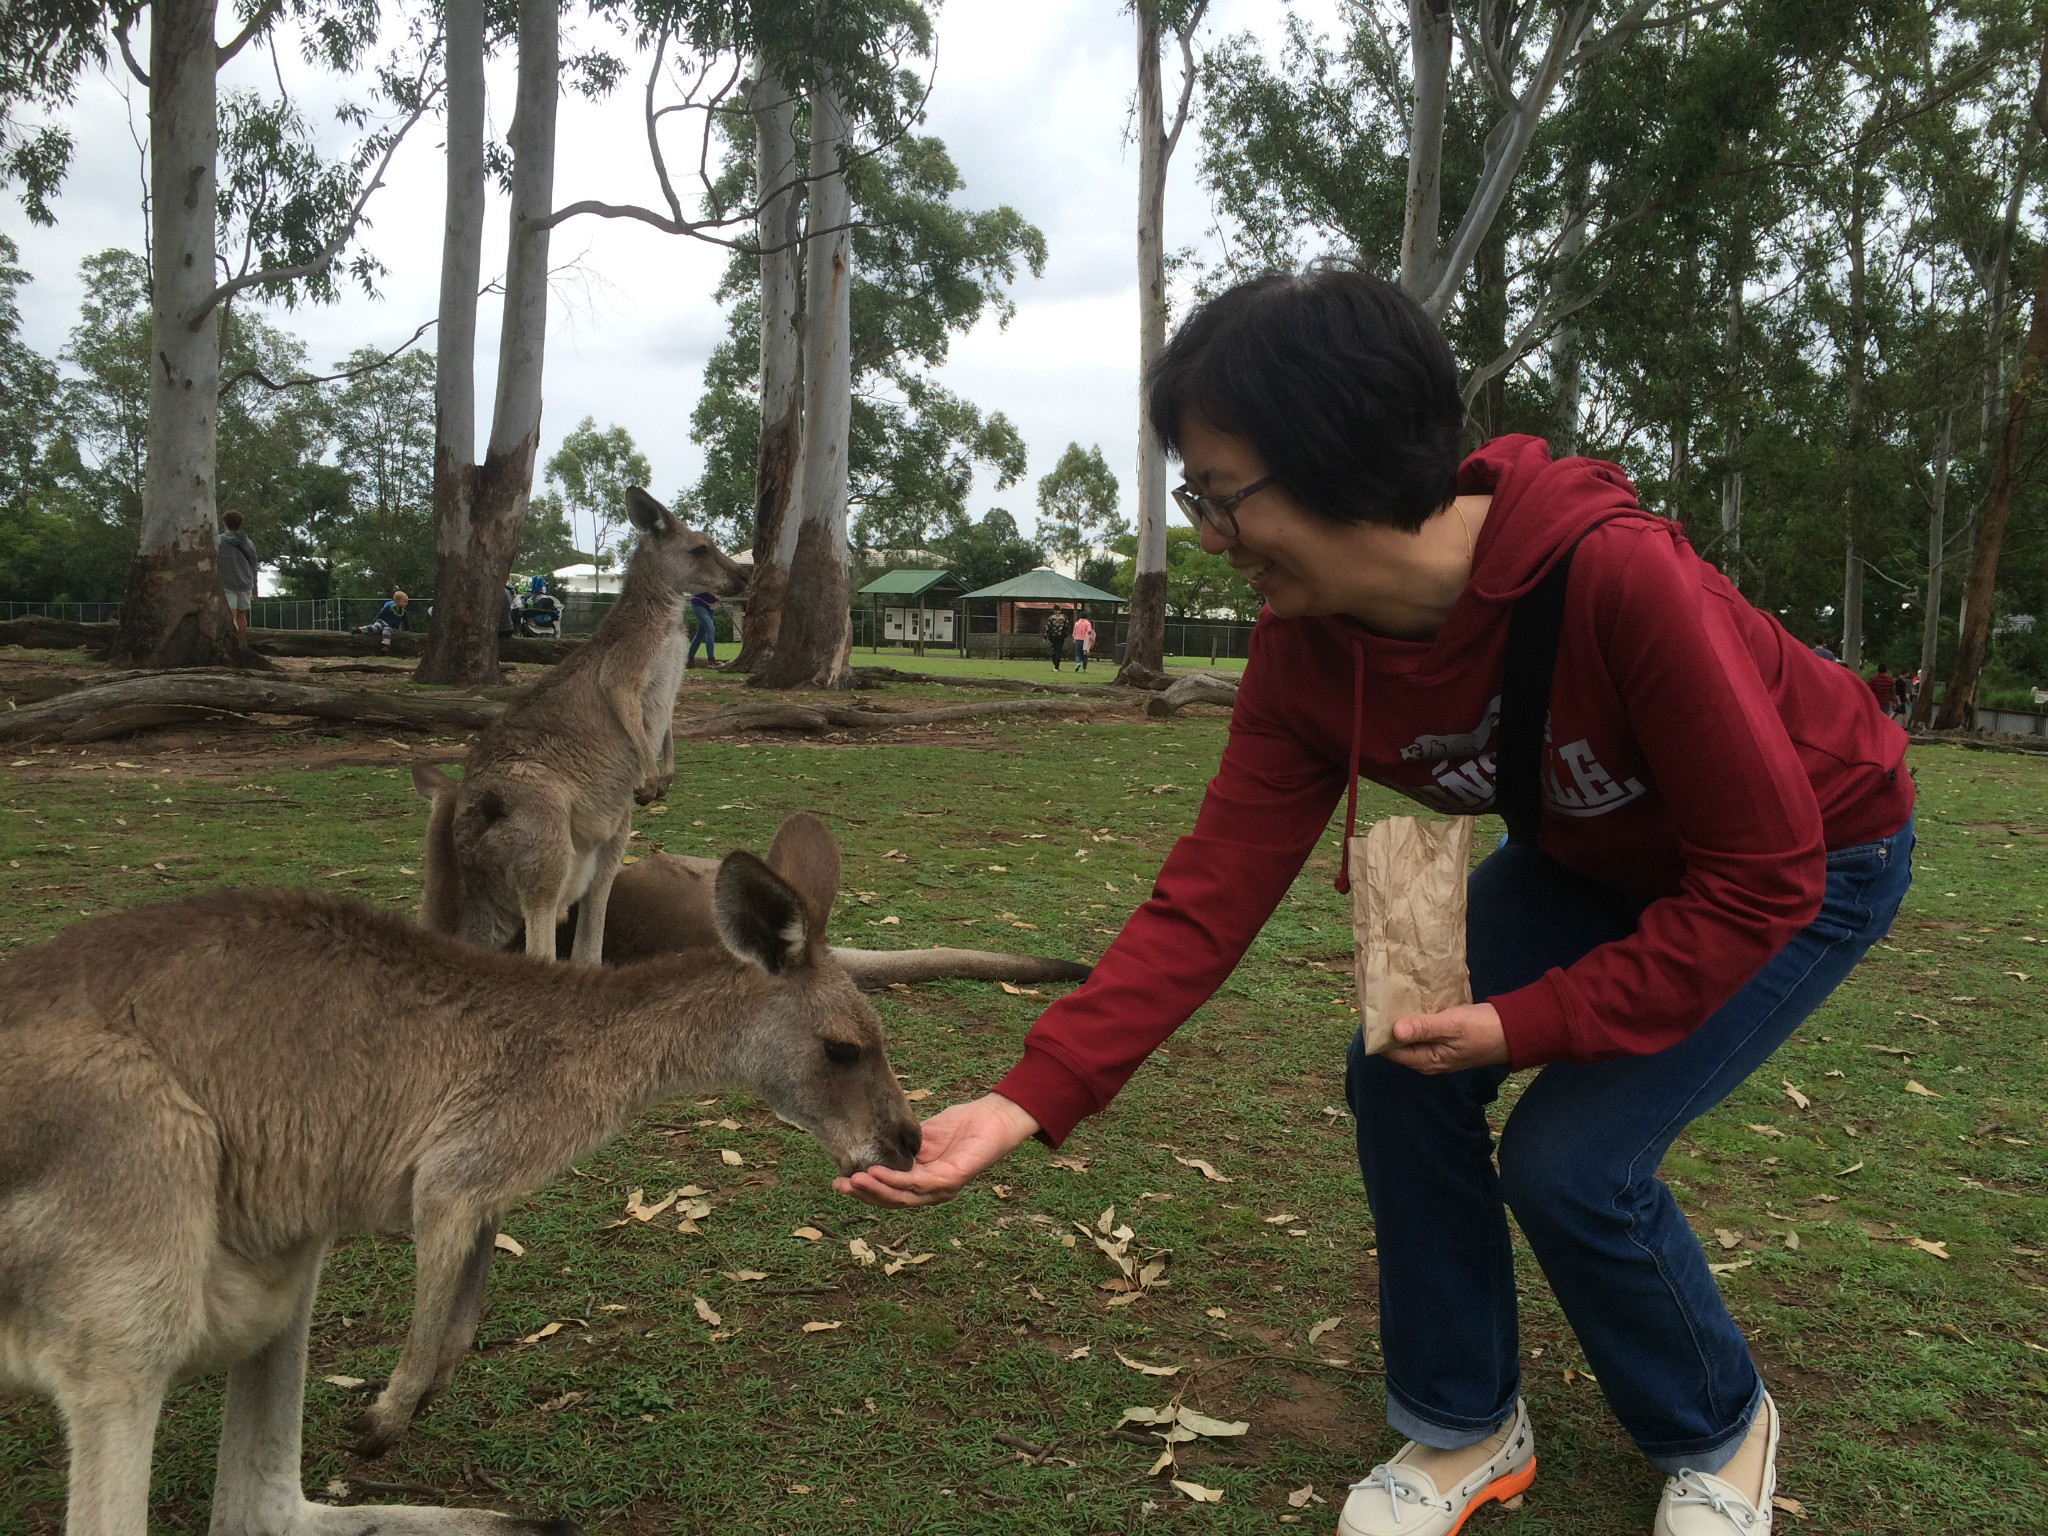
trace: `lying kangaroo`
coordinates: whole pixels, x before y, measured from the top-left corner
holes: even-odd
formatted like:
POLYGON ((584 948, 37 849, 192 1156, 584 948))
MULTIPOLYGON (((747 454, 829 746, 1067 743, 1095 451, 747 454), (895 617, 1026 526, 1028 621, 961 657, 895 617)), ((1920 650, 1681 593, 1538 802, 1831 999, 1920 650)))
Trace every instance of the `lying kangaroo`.
MULTIPOLYGON (((621 868, 613 881, 607 907, 602 956, 604 963, 622 964, 685 951, 715 941, 713 890, 719 859, 653 853, 621 868)), ((1088 978, 1090 967, 1065 960, 964 949, 871 950, 833 946, 830 954, 863 991, 930 980, 959 979, 1017 982, 1082 982, 1088 978)), ((420 921, 426 928, 445 933, 460 932, 461 908, 452 846, 454 801, 459 782, 429 764, 415 763, 411 769, 414 788, 431 806, 420 921)), ((580 905, 556 929, 557 957, 571 958, 581 918, 580 905)), ((796 813, 778 830, 775 847, 801 822, 824 826, 808 813, 796 813)))
POLYGON ((688 646, 683 626, 693 591, 734 597, 747 586, 745 570, 637 487, 627 491, 627 512, 642 536, 628 565, 622 595, 591 637, 512 704, 484 733, 470 754, 467 774, 448 809, 454 864, 427 877, 452 891, 462 936, 488 948, 502 948, 524 928, 529 956, 553 959, 553 918, 574 903, 588 916, 573 958, 598 962, 610 888, 626 848, 633 803, 660 799, 674 776, 672 717, 688 646))
POLYGON ((418 1268, 413 1319, 401 1359, 360 1426, 363 1454, 381 1452, 450 1379, 475 1330, 501 1211, 619 1132, 634 1113, 684 1092, 745 1085, 819 1141, 841 1170, 911 1166, 921 1133, 885 1056, 879 1022, 822 942, 838 875, 838 849, 814 822, 781 843, 775 869, 744 852, 724 860, 715 883, 716 946, 627 969, 547 965, 478 948, 341 899, 280 891, 224 891, 86 922, 10 961, 0 1003, 0 1385, 54 1396, 70 1442, 68 1536, 145 1536, 154 1427, 165 1390, 180 1378, 225 1366, 228 1383, 211 1525, 214 1536, 574 1536, 575 1526, 471 1511, 317 1506, 300 1493, 300 1436, 307 1330, 323 1252, 341 1234, 412 1227, 418 1268))

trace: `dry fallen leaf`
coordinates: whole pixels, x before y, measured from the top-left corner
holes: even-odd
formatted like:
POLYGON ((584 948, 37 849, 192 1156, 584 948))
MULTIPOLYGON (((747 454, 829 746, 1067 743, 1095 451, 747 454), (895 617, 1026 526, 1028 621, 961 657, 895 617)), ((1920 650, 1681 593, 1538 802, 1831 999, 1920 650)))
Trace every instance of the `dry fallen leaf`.
POLYGON ((694 1296, 693 1300, 695 1312, 699 1318, 712 1328, 720 1327, 723 1317, 716 1311, 700 1296, 694 1296))
POLYGON ((720 1155, 722 1162, 728 1166, 740 1166, 744 1163, 741 1154, 731 1149, 720 1149, 720 1155))
POLYGON ((331 1375, 321 1378, 327 1383, 343 1390, 354 1390, 365 1385, 365 1379, 346 1375, 331 1375))
POLYGON ((1151 1365, 1135 1360, 1124 1354, 1121 1350, 1116 1350, 1116 1355, 1119 1361, 1128 1367, 1148 1376, 1161 1377, 1171 1377, 1179 1373, 1180 1367, 1151 1365))
POLYGON ((1177 1411, 1177 1420, 1180 1426, 1196 1435, 1212 1438, 1229 1438, 1245 1435, 1251 1426, 1245 1421, 1222 1421, 1183 1407, 1177 1411))
POLYGON ((1720 1245, 1723 1250, 1731 1250, 1739 1247, 1742 1241, 1742 1233, 1728 1229, 1716 1228, 1715 1232, 1720 1245))
POLYGON ((1837 1177, 1843 1177, 1858 1171, 1864 1167, 1864 1161, 1859 1160, 1831 1175, 1837 1177))
POLYGON ((769 1277, 766 1272, 748 1269, 743 1269, 735 1271, 720 1271, 722 1277, 740 1283, 764 1280, 769 1277))
POLYGON ((909 1091, 904 1095, 909 1102, 920 1102, 929 1097, 932 1091, 926 1088, 922 1088, 909 1091))
POLYGON ((1297 1221, 1302 1219, 1293 1213, 1282 1212, 1262 1219, 1265 1224, 1274 1225, 1297 1221))
POLYGON ((1011 922, 1012 928, 1037 931, 1038 925, 1020 920, 1011 922))
POLYGON ((889 915, 874 921, 874 925, 900 925, 900 917, 893 915, 889 915))
POLYGON ((627 1215, 643 1223, 647 1223, 665 1211, 679 1199, 681 1191, 673 1190, 652 1205, 644 1201, 644 1190, 636 1188, 629 1195, 626 1206, 627 1215))
POLYGON ((1771 1502, 1774 1510, 1785 1512, 1799 1519, 1805 1518, 1806 1512, 1802 1503, 1796 1499, 1784 1495, 1774 1494, 1771 1502))
POLYGON ((1905 1086, 1905 1092, 1928 1098, 1939 1099, 1942 1095, 1929 1089, 1922 1084, 1915 1080, 1908 1080, 1905 1086))
POLYGON ((1049 1159, 1050 1166, 1056 1168, 1079 1173, 1087 1172, 1089 1159, 1071 1155, 1056 1155, 1049 1159))
POLYGON ((1340 1324, 1342 1320, 1341 1316, 1332 1316, 1315 1323, 1308 1331, 1308 1343, 1313 1344, 1324 1335, 1336 1329, 1340 1324))
POLYGON ((1800 1247, 1800 1239, 1796 1230, 1788 1230, 1784 1235, 1784 1245, 1788 1250, 1797 1251, 1800 1247))
POLYGON ((1787 1133, 1772 1125, 1753 1123, 1745 1123, 1745 1128, 1755 1133, 1769 1138, 1786 1139, 1787 1133))
POLYGON ((1216 1182, 1231 1183, 1233 1179, 1218 1172, 1210 1163, 1203 1159, 1185 1157, 1175 1154, 1175 1161, 1181 1165, 1193 1168, 1200 1172, 1205 1179, 1216 1182))
POLYGON ((1917 1236, 1907 1238, 1909 1245, 1943 1260, 1949 1260, 1951 1256, 1946 1249, 1945 1241, 1930 1241, 1917 1236))
POLYGON ((843 1327, 843 1321, 807 1321, 802 1326, 802 1331, 806 1333, 814 1333, 835 1330, 843 1327))
POLYGON ((1312 1484, 1290 1492, 1287 1497, 1287 1501, 1290 1506, 1297 1509, 1306 1507, 1315 1492, 1312 1484))
POLYGON ((1750 1259, 1742 1259, 1726 1263, 1709 1265, 1710 1272, 1718 1275, 1726 1274, 1744 1267, 1750 1266, 1754 1261, 1750 1259))
POLYGON ((852 1257, 863 1266, 873 1266, 877 1261, 877 1257, 870 1245, 863 1239, 855 1238, 849 1242, 848 1248, 852 1257))
POLYGON ((1007 995, 1036 998, 1042 996, 1036 989, 1022 988, 1007 982, 999 982, 1001 988, 1007 995))
POLYGON ((507 1234, 501 1232, 495 1236, 493 1245, 496 1250, 501 1251, 515 1258, 523 1257, 526 1251, 525 1247, 507 1234))
POLYGON ((1781 1080, 1781 1087, 1786 1096, 1794 1103, 1797 1108, 1804 1110, 1810 1107, 1810 1099, 1788 1080, 1781 1080))
POLYGON ((1091 1346, 1082 1345, 1069 1352, 1064 1358, 1070 1361, 1083 1359, 1089 1357, 1091 1353, 1091 1346))
POLYGON ((814 1491, 812 1485, 792 1484, 787 1488, 790 1493, 796 1495, 806 1495, 814 1491))
POLYGON ((809 1226, 805 1226, 794 1229, 792 1236, 808 1241, 817 1241, 822 1239, 824 1235, 819 1229, 809 1226))
POLYGON ((561 1321, 552 1321, 534 1333, 526 1336, 522 1339, 523 1343, 532 1344, 546 1339, 561 1331, 564 1325, 561 1321))
POLYGON ((1219 1503, 1223 1496, 1223 1491, 1179 1479, 1172 1479, 1170 1485, 1193 1501, 1199 1503, 1219 1503))
POLYGON ((1223 1320, 1228 1316, 1225 1309, 1218 1307, 1205 1308, 1205 1315, 1213 1319, 1223 1320))

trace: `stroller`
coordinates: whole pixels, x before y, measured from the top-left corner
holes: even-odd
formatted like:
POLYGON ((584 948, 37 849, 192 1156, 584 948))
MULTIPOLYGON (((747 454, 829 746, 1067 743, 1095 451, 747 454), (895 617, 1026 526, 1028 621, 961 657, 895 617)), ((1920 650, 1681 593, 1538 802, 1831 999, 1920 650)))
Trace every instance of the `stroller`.
POLYGON ((558 600, 544 591, 526 594, 515 608, 515 627, 518 634, 526 637, 559 640, 562 634, 561 623, 562 612, 558 600))

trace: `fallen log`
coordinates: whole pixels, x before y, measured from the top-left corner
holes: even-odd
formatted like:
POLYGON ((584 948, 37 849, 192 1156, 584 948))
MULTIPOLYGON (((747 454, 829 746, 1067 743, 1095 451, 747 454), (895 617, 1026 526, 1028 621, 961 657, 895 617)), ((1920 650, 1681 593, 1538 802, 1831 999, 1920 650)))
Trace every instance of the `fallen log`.
POLYGON ((846 706, 793 704, 723 711, 676 722, 674 733, 677 738, 698 738, 750 730, 781 730, 814 733, 842 729, 865 729, 928 725, 962 720, 1050 714, 1094 714, 1129 708, 1127 700, 1070 700, 1057 698, 1012 700, 984 703, 941 706, 903 711, 880 711, 846 706))
MULTIPOLYGON (((388 650, 377 637, 347 631, 252 628, 248 636, 251 649, 264 656, 357 658, 384 655, 415 660, 420 655, 424 636, 408 633, 396 634, 388 650)), ((0 620, 0 646, 66 650, 84 647, 100 653, 110 646, 118 626, 110 622, 84 622, 37 616, 0 620)), ((502 661, 553 665, 575 649, 580 640, 551 641, 515 636, 500 639, 499 652, 502 661)))
POLYGON ((1175 681, 1162 692, 1154 694, 1146 701, 1145 710, 1148 717, 1159 719, 1169 718, 1188 705, 1196 703, 1216 704, 1228 708, 1235 704, 1239 685, 1204 673, 1185 676, 1175 681))
POLYGON ((2048 756, 2048 742, 2039 737, 2029 737, 2012 733, 1991 733, 1918 731, 1909 734, 1909 743, 1913 745, 1952 746, 1969 750, 2003 752, 2019 755, 2048 756))
POLYGON ((884 666, 859 666, 851 669, 855 689, 883 687, 893 683, 928 684, 1019 693, 1052 693, 1101 698, 1131 696, 1132 690, 1116 688, 1112 685, 1084 685, 1005 678, 977 677, 911 672, 884 666))
POLYGON ((131 677, 83 689, 0 715, 0 742, 59 741, 72 743, 99 740, 156 725, 256 714, 306 716, 380 726, 422 729, 476 729, 488 724, 506 707, 500 702, 464 695, 420 695, 376 692, 289 681, 228 670, 197 669, 131 677))

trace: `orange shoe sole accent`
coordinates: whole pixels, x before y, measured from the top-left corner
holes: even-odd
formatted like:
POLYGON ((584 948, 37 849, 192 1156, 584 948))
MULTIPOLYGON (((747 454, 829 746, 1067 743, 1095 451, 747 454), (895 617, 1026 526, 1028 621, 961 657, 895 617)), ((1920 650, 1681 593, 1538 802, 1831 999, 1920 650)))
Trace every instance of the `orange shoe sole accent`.
POLYGON ((1470 1516, 1485 1504, 1492 1501, 1506 1502, 1518 1499, 1533 1483, 1536 1470, 1536 1459, 1533 1455, 1522 1467, 1487 1486, 1470 1502, 1446 1536, 1457 1536, 1470 1516))

